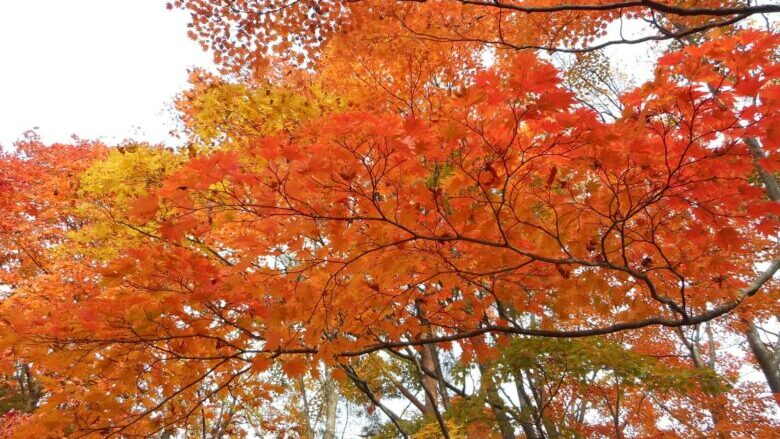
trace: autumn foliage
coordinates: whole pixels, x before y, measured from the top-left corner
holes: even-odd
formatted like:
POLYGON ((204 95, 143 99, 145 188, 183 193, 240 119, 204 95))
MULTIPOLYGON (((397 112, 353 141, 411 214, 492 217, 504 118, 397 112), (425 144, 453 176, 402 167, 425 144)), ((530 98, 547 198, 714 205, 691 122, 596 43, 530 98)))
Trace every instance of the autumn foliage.
POLYGON ((768 342, 779 311, 777 291, 780 146, 780 36, 751 19, 778 8, 727 1, 589 3, 574 7, 557 1, 262 1, 178 0, 170 4, 193 13, 192 36, 213 51, 226 76, 194 71, 190 89, 175 102, 185 129, 179 149, 130 142, 113 148, 94 142, 46 146, 31 136, 0 157, 0 305, 3 393, 26 396, 0 429, 0 437, 320 437, 332 437, 335 421, 375 438, 772 437, 778 433, 779 352, 768 342), (621 19, 649 26, 641 41, 668 40, 649 80, 624 89, 604 88, 604 75, 620 76, 597 56, 602 47, 640 42, 610 32, 621 19), (567 69, 552 54, 577 53, 567 69), (760 379, 744 380, 745 367, 760 370, 760 379), (346 419, 338 404, 354 406, 358 414, 346 419))

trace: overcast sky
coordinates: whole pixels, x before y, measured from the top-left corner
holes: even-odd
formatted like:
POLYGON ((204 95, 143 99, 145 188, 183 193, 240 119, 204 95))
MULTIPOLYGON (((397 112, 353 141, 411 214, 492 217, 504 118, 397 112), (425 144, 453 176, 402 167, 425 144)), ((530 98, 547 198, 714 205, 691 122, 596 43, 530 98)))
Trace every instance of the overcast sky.
POLYGON ((186 36, 187 15, 180 11, 167 11, 163 0, 0 0, 0 144, 7 148, 26 130, 36 127, 45 142, 68 141, 73 133, 82 138, 99 139, 112 143, 128 138, 153 142, 172 141, 167 134, 171 127, 171 116, 164 111, 174 95, 186 87, 187 69, 192 66, 211 66, 210 56, 186 36))

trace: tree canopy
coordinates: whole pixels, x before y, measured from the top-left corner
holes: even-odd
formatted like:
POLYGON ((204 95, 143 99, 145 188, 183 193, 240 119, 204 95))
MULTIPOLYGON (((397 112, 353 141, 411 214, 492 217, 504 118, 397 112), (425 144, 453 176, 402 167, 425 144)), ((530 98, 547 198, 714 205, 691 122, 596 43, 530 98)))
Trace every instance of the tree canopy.
POLYGON ((773 437, 780 432, 780 348, 777 335, 780 204, 780 36, 771 28, 778 4, 734 1, 560 1, 175 0, 167 7, 188 9, 192 17, 190 35, 213 53, 223 72, 192 71, 189 89, 176 99, 183 143, 175 148, 131 142, 114 147, 91 141, 45 145, 32 134, 0 157, 0 308, 2 437, 335 438, 337 425, 373 438, 773 437), (616 45, 659 52, 650 80, 633 84, 602 50, 616 45), (745 367, 760 370, 760 380, 744 380, 745 367))

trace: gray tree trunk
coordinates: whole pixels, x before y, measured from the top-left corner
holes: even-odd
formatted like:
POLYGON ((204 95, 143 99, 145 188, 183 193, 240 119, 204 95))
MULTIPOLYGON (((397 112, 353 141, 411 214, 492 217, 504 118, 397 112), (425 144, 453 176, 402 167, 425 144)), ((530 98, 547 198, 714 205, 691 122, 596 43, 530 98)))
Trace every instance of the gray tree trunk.
MULTIPOLYGON (((780 365, 774 355, 760 338, 758 330, 753 322, 748 322, 748 327, 746 334, 749 346, 763 373, 772 392, 776 394, 780 394, 780 365)), ((780 400, 775 398, 778 404, 780 404, 780 400)))
POLYGON ((328 374, 326 377, 326 381, 324 387, 325 421, 325 430, 324 439, 336 439, 336 425, 337 415, 338 395, 338 391, 336 383, 328 374))

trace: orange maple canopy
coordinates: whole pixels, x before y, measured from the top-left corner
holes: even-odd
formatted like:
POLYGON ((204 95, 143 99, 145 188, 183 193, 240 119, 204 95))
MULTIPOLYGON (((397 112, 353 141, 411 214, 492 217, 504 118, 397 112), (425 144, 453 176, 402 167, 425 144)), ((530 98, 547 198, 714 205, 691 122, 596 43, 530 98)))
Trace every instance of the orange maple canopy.
MULTIPOLYGON (((776 33, 753 30, 712 33, 659 59, 653 80, 618 95, 619 114, 609 118, 587 103, 560 68, 532 52, 498 52, 491 67, 479 66, 478 41, 423 37, 408 26, 430 18, 432 29, 452 35, 459 18, 442 8, 451 2, 381 2, 359 2, 297 2, 304 8, 285 17, 297 26, 309 25, 312 7, 334 28, 320 28, 311 76, 295 70, 280 81, 277 70, 239 83, 195 71, 192 88, 177 103, 191 143, 180 151, 133 143, 115 149, 91 143, 45 147, 33 139, 0 160, 0 203, 9 214, 0 220, 1 282, 10 291, 0 305, 7 374, 21 363, 32 369, 40 403, 14 432, 17 437, 191 437, 240 437, 252 430, 281 437, 313 437, 319 432, 310 403, 335 412, 338 398, 363 409, 366 420, 378 409, 388 422, 374 422, 373 437, 531 437, 689 437, 743 431, 748 436, 778 431, 772 400, 762 396, 757 384, 737 382, 741 361, 718 345, 776 315, 778 167, 780 112, 776 33), (420 416, 404 418, 391 404, 407 400, 420 416), (453 53, 472 54, 455 63, 453 53), (342 28, 341 13, 353 18, 342 28)), ((522 21, 543 17, 555 25, 567 14, 594 16, 601 28, 621 15, 620 9, 593 6, 593 10, 526 11, 522 21)), ((701 26, 748 11, 741 6, 720 15, 706 2, 686 26, 701 26)), ((498 24, 474 24, 477 2, 462 2, 470 32, 492 33, 498 24)), ((656 2, 635 2, 634 16, 679 7, 656 2)), ((580 22, 555 44, 588 37, 580 22)), ((216 31, 208 20, 195 23, 196 37, 216 31)), ((258 52, 226 46, 232 61, 258 52)), ((197 11, 223 2, 182 2, 197 11)), ((494 3, 521 13, 524 2, 494 3)), ((227 22, 244 16, 240 9, 224 12, 227 22)), ((283 20, 268 29, 289 33, 283 20)))

